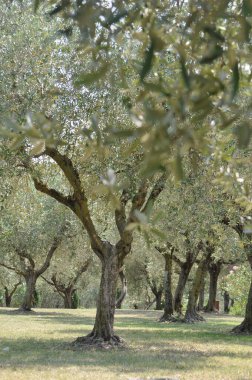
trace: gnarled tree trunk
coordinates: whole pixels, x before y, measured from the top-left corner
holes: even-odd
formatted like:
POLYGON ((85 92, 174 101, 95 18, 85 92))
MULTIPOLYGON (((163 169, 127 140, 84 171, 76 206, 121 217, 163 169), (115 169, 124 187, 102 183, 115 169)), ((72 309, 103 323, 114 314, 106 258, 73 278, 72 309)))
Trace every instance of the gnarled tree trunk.
POLYGON ((191 270, 193 265, 193 261, 187 261, 181 265, 181 269, 180 271, 178 283, 175 291, 174 300, 174 309, 180 316, 182 313, 182 306, 183 308, 182 302, 185 286, 189 276, 191 270))
MULTIPOLYGON (((252 334, 252 275, 251 277, 251 281, 246 308, 245 317, 242 323, 234 328, 232 331, 233 333, 240 334, 252 334)), ((247 255, 247 257, 252 271, 252 263, 251 246, 249 246, 249 252, 247 255)))
POLYGON ((156 307, 155 305, 155 310, 162 310, 162 297, 163 291, 164 290, 160 289, 155 293, 155 301, 156 307))
POLYGON ((72 298, 73 294, 76 289, 68 288, 69 289, 65 289, 63 297, 64 301, 64 308, 68 309, 72 309, 73 307, 72 302, 72 298))
POLYGON ((117 309, 121 309, 122 304, 127 294, 127 280, 124 273, 123 268, 119 273, 119 279, 120 277, 122 287, 120 295, 116 302, 116 307, 117 309))
POLYGON ((121 266, 119 262, 115 247, 111 247, 111 249, 107 251, 102 260, 102 270, 99 294, 97 302, 97 309, 94 327, 91 333, 86 336, 78 338, 73 343, 74 346, 83 345, 88 345, 103 346, 107 344, 110 345, 118 345, 122 340, 114 332, 114 320, 115 306, 116 288, 119 272, 121 266))
POLYGON ((214 262, 210 263, 208 269, 210 277, 209 292, 209 297, 208 302, 205 308, 205 311, 209 312, 213 312, 217 311, 215 307, 217 291, 218 280, 220 273, 222 265, 222 261, 217 261, 219 262, 214 262))
POLYGON ((37 275, 35 271, 29 271, 26 275, 25 277, 26 287, 25 293, 22 304, 20 309, 23 311, 31 311, 34 301, 34 296, 37 278, 37 275))
POLYGON ((174 319, 173 314, 173 305, 172 284, 172 253, 164 253, 165 265, 164 280, 164 284, 165 300, 164 313, 160 319, 160 322, 171 321, 175 320, 174 319))
POLYGON ((205 292, 205 280, 204 278, 200 289, 199 295, 199 299, 197 309, 198 311, 202 311, 204 308, 205 292))
POLYGON ((6 288, 5 286, 5 301, 6 307, 10 307, 11 306, 11 302, 12 298, 9 293, 8 290, 7 286, 6 288))
POLYGON ((205 256, 200 262, 196 271, 196 272, 191 289, 189 293, 189 297, 184 322, 189 323, 193 323, 197 321, 204 321, 204 319, 197 311, 197 302, 202 284, 205 276, 210 259, 213 252, 213 247, 209 246, 207 248, 207 252, 205 256))
POLYGON ((228 292, 228 291, 225 290, 223 295, 224 301, 224 311, 225 313, 229 313, 230 309, 229 307, 230 301, 230 296, 228 292))

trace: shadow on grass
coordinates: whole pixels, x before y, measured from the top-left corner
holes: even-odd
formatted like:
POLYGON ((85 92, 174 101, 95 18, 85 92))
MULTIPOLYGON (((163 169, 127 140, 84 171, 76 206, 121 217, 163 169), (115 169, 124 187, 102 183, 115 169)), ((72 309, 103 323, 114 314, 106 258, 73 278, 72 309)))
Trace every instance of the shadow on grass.
POLYGON ((152 370, 156 370, 181 371, 185 372, 190 371, 194 368, 198 370, 202 369, 206 370, 207 367, 212 368, 213 364, 209 362, 209 357, 224 357, 246 359, 251 359, 251 353, 247 352, 237 354, 232 352, 224 351, 218 351, 211 353, 189 348, 174 348, 172 344, 162 345, 162 349, 156 345, 151 346, 147 349, 132 349, 107 351, 101 350, 97 351, 91 350, 90 351, 74 352, 68 349, 68 342, 63 342, 59 339, 52 340, 30 339, 26 340, 22 339, 12 340, 4 339, 1 341, 0 350, 1 368, 10 367, 33 367, 37 365, 41 366, 60 367, 79 366, 89 368, 93 371, 99 370, 103 367, 112 371, 119 371, 123 368, 123 372, 144 372, 147 367, 152 370), (8 352, 2 350, 8 346, 8 352))

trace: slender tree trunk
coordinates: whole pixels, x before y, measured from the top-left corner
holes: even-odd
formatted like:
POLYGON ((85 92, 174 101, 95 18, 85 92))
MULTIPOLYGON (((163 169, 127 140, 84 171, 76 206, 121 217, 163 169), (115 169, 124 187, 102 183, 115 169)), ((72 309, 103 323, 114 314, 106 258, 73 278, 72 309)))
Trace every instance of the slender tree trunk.
POLYGON ((189 293, 189 297, 188 301, 187 308, 184 320, 187 323, 193 323, 197 321, 204 321, 204 319, 201 315, 197 313, 197 302, 202 284, 205 276, 211 255, 212 251, 210 252, 206 255, 206 257, 202 259, 198 266, 193 282, 191 289, 189 293))
POLYGON ((119 275, 121 282, 122 287, 120 296, 116 302, 116 308, 121 310, 122 304, 127 294, 127 280, 126 278, 123 270, 122 269, 119 273, 119 275))
MULTIPOLYGON (((245 317, 242 323, 234 328, 232 331, 233 332, 239 334, 252 334, 252 275, 251 277, 251 281, 246 308, 245 317)), ((252 264, 251 245, 249 251, 249 253, 247 254, 248 260, 252 271, 252 264)))
POLYGON ((155 298, 156 307, 155 305, 155 310, 162 310, 162 296, 163 292, 162 290, 158 290, 156 294, 155 293, 156 300, 155 298))
POLYGON ((211 263, 210 264, 208 269, 210 277, 209 292, 209 297, 208 302, 206 306, 205 311, 209 312, 213 312, 217 311, 215 307, 217 291, 218 280, 220 273, 222 264, 221 262, 213 263, 215 262, 211 263))
POLYGON ((6 307, 10 307, 12 298, 12 296, 11 296, 7 287, 5 287, 5 301, 6 307))
POLYGON ((225 313, 229 313, 230 310, 229 305, 230 301, 230 297, 228 291, 225 290, 224 293, 223 297, 224 299, 224 311, 225 313))
POLYGON ((31 309, 33 305, 35 288, 36 284, 37 277, 35 272, 28 272, 30 273, 26 275, 25 279, 26 285, 26 289, 22 305, 21 306, 21 310, 26 311, 31 311, 31 309))
POLYGON ((72 309, 73 308, 72 301, 73 289, 66 289, 64 293, 64 308, 68 309, 72 309))
POLYGON ((173 305, 172 284, 172 253, 165 253, 164 256, 165 262, 164 283, 165 300, 164 313, 162 317, 160 318, 160 322, 170 321, 174 320, 173 313, 173 305))
POLYGON ((83 344, 99 346, 103 347, 105 345, 118 345, 123 340, 114 334, 114 321, 115 305, 116 289, 119 272, 122 265, 119 265, 118 256, 116 253, 115 246, 106 253, 106 254, 102 260, 102 270, 99 294, 97 302, 97 309, 94 327, 91 333, 85 337, 76 338, 78 339, 72 345, 83 345, 83 344))
POLYGON ((205 292, 205 279, 203 279, 203 280, 199 294, 199 298, 197 310, 200 311, 202 311, 204 308, 205 292))
POLYGON ((191 270, 193 265, 193 262, 185 262, 181 267, 181 269, 177 286, 175 291, 174 302, 174 309, 180 316, 182 313, 182 306, 183 308, 182 302, 185 286, 189 276, 191 270))

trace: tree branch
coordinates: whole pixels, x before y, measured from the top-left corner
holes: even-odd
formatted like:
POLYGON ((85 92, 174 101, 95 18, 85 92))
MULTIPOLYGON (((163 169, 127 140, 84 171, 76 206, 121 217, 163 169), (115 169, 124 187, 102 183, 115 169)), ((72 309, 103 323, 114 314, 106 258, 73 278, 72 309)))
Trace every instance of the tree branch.
POLYGON ((27 253, 21 250, 16 249, 15 252, 16 250, 17 255, 21 258, 28 259, 29 262, 33 270, 35 267, 35 263, 32 257, 27 253))
POLYGON ((126 225, 126 214, 125 209, 126 205, 130 199, 130 195, 128 191, 124 189, 120 198, 120 209, 116 209, 115 212, 115 219, 118 231, 119 231, 121 237, 126 225))
POLYGON ((6 268, 7 269, 11 270, 20 275, 25 276, 25 273, 18 269, 19 268, 12 267, 2 262, 0 262, 0 266, 2 266, 6 268))
POLYGON ((45 260, 41 267, 38 269, 36 271, 37 276, 39 276, 43 273, 45 272, 45 271, 49 266, 53 255, 56 250, 60 244, 63 238, 64 233, 66 228, 66 225, 63 225, 58 234, 54 239, 52 244, 48 252, 45 260))
POLYGON ((88 268, 91 263, 92 260, 90 259, 88 259, 80 269, 77 273, 75 277, 74 278, 71 283, 72 285, 72 286, 76 284, 78 280, 82 273, 86 272, 88 268))
POLYGON ((61 154, 58 150, 54 148, 46 147, 44 154, 51 157, 58 165, 61 169, 64 172, 65 176, 73 188, 74 192, 77 197, 81 194, 84 196, 84 192, 78 172, 74 166, 71 160, 65 155, 61 154))
POLYGON ((72 208, 73 204, 73 200, 71 196, 65 196, 61 193, 52 188, 48 188, 46 184, 43 183, 36 178, 33 177, 33 181, 36 189, 41 192, 45 194, 50 196, 56 200, 60 203, 70 208, 72 208))
POLYGON ((78 172, 74 166, 71 160, 66 156, 60 153, 57 149, 53 148, 46 147, 44 154, 52 158, 62 170, 69 183, 73 188, 73 196, 69 197, 64 196, 55 190, 51 189, 50 188, 48 192, 48 188, 44 186, 38 186, 38 190, 43 192, 54 198, 60 202, 71 208, 71 209, 78 217, 81 221, 85 228, 89 236, 91 243, 92 249, 97 255, 100 259, 103 257, 103 243, 96 230, 94 225, 88 208, 87 199, 83 188, 81 182, 78 172))
POLYGON ((141 210, 141 212, 148 214, 150 214, 156 200, 165 187, 165 183, 167 178, 167 174, 165 173, 163 174, 162 174, 156 182, 146 202, 144 206, 141 210))
POLYGON ((13 289, 9 294, 10 297, 12 297, 14 293, 15 293, 17 288, 18 288, 18 286, 22 284, 22 283, 21 279, 19 282, 15 284, 13 289))
POLYGON ((172 258, 176 264, 178 264, 181 268, 183 266, 183 262, 175 255, 173 254, 172 258))

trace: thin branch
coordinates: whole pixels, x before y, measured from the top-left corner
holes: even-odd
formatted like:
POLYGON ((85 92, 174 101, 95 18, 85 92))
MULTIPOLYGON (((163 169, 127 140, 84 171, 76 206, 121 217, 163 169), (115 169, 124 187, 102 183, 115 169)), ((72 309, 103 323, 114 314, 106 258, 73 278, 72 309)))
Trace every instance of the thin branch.
POLYGON ((33 181, 36 189, 41 192, 45 194, 50 196, 56 200, 60 203, 70 208, 72 208, 73 204, 73 200, 71 196, 66 196, 54 189, 46 187, 48 186, 36 178, 33 177, 33 181))
POLYGON ((27 259, 29 262, 33 270, 35 267, 35 263, 32 257, 27 253, 21 250, 15 249, 17 250, 15 250, 18 256, 23 259, 27 259))
POLYGON ((81 193, 84 197, 84 192, 78 172, 75 168, 71 160, 65 155, 61 154, 58 150, 54 148, 46 147, 44 154, 50 156, 58 165, 64 173, 69 182, 72 186, 74 190, 74 192, 78 197, 81 193))
POLYGON ((175 255, 173 254, 172 258, 176 264, 177 264, 181 267, 182 267, 184 263, 175 255))
POLYGON ((72 280, 71 284, 72 286, 76 284, 78 280, 81 275, 82 274, 87 271, 88 268, 91 263, 92 260, 90 259, 88 259, 80 269, 77 273, 73 280, 72 280))
POLYGON ((66 225, 63 225, 63 226, 58 234, 54 239, 52 244, 48 252, 45 260, 41 267, 37 270, 36 271, 37 276, 39 276, 43 273, 44 273, 46 269, 48 269, 49 266, 53 255, 56 250, 60 244, 63 238, 66 227, 66 225))
POLYGON ((164 190, 167 177, 167 174, 165 173, 163 174, 162 174, 156 182, 146 202, 144 206, 141 210, 141 212, 148 214, 150 214, 151 211, 156 200, 162 191, 164 190))
POLYGON ((12 267, 2 262, 0 262, 0 266, 2 266, 6 268, 7 269, 11 270, 20 275, 25 276, 25 273, 18 269, 19 268, 12 267))
POLYGON ((19 282, 15 284, 13 289, 9 294, 10 297, 12 297, 14 293, 15 293, 17 288, 18 288, 18 286, 22 284, 22 283, 21 279, 19 282))

